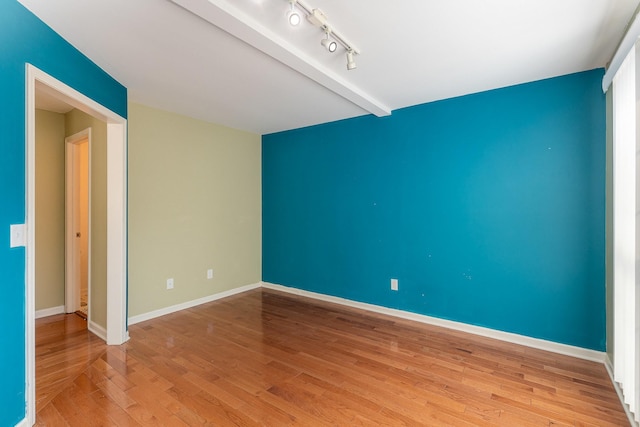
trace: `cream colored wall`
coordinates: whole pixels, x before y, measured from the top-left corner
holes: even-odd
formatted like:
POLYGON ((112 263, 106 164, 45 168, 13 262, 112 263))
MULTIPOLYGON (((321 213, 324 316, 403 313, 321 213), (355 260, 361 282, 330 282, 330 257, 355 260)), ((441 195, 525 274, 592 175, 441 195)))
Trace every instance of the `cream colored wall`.
POLYGON ((90 246, 91 260, 90 264, 91 320, 98 325, 106 328, 106 315, 107 311, 106 300, 106 243, 107 231, 106 212, 107 168, 106 157, 107 153, 106 148, 106 123, 92 117, 78 110, 74 109, 65 115, 65 133, 67 137, 77 133, 87 128, 91 128, 90 163, 91 184, 90 191, 91 204, 90 233, 90 246))
POLYGON ((35 272, 36 276, 35 299, 35 309, 40 310, 62 306, 65 302, 65 253, 64 249, 65 213, 64 185, 65 181, 65 124, 64 115, 42 110, 36 110, 35 120, 36 134, 35 151, 36 165, 35 202, 36 206, 35 229, 36 236, 35 249, 35 272))
POLYGON ((129 104, 128 125, 128 242, 129 316, 135 316, 261 281, 261 139, 259 135, 236 130, 135 104, 129 104), (166 290, 166 278, 175 278, 174 290, 166 290), (211 267, 214 271, 214 279, 207 280, 205 271, 211 267))

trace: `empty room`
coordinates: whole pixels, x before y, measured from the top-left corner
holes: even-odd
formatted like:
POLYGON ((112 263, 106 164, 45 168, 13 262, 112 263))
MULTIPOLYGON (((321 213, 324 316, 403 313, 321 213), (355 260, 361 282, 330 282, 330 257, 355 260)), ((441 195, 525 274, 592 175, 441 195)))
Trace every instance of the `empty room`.
POLYGON ((0 357, 0 426, 356 426, 639 426, 640 417, 640 253, 639 192, 640 6, 638 0, 491 1, 183 0, 5 0, 0 6, 0 148, 0 238, 0 267, 4 274, 0 319, 9 326, 0 357))

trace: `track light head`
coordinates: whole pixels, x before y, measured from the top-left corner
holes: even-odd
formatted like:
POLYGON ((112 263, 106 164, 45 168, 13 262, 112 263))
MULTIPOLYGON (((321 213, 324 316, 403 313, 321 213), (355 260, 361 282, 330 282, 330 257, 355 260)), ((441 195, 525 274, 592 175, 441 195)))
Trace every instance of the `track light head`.
POLYGON ((337 48, 337 43, 334 41, 327 39, 323 39, 322 38, 321 43, 329 52, 335 52, 337 48))
POLYGON ((347 70, 352 70, 357 68, 356 64, 353 57, 354 53, 353 50, 349 49, 347 52, 347 70))
POLYGON ((322 39, 321 42, 322 46, 324 46, 328 51, 332 53, 336 51, 337 47, 337 42, 329 39, 330 31, 326 30, 326 38, 322 39))
POLYGON ((289 23, 293 26, 297 26, 301 21, 301 19, 300 15, 297 10, 296 11, 295 5, 297 1, 295 0, 290 0, 290 9, 287 14, 287 18, 289 23))

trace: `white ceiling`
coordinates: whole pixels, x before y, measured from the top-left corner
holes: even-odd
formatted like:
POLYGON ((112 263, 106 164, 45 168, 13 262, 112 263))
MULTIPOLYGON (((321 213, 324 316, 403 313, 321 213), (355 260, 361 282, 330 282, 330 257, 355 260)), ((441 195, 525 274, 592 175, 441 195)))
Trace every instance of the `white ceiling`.
POLYGON ((609 61, 639 0, 406 0, 401 2, 378 0, 304 0, 307 5, 324 11, 332 27, 358 47, 357 70, 347 71, 343 48, 330 55, 319 43, 324 33, 306 22, 295 28, 286 23, 288 0, 18 0, 52 28, 128 88, 130 101, 249 131, 263 134, 369 114, 384 115, 388 111, 436 100, 602 67, 609 61))

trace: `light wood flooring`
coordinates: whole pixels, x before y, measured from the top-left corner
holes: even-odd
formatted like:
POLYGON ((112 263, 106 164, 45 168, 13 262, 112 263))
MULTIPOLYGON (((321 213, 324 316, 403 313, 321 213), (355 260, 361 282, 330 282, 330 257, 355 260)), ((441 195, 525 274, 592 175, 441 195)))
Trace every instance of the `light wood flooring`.
POLYGON ((627 419, 603 365, 453 331, 271 291, 259 289, 131 326, 129 343, 108 347, 86 330, 86 324, 76 315, 60 315, 36 321, 37 426, 259 426, 352 426, 356 425, 465 426, 629 426, 627 419))

